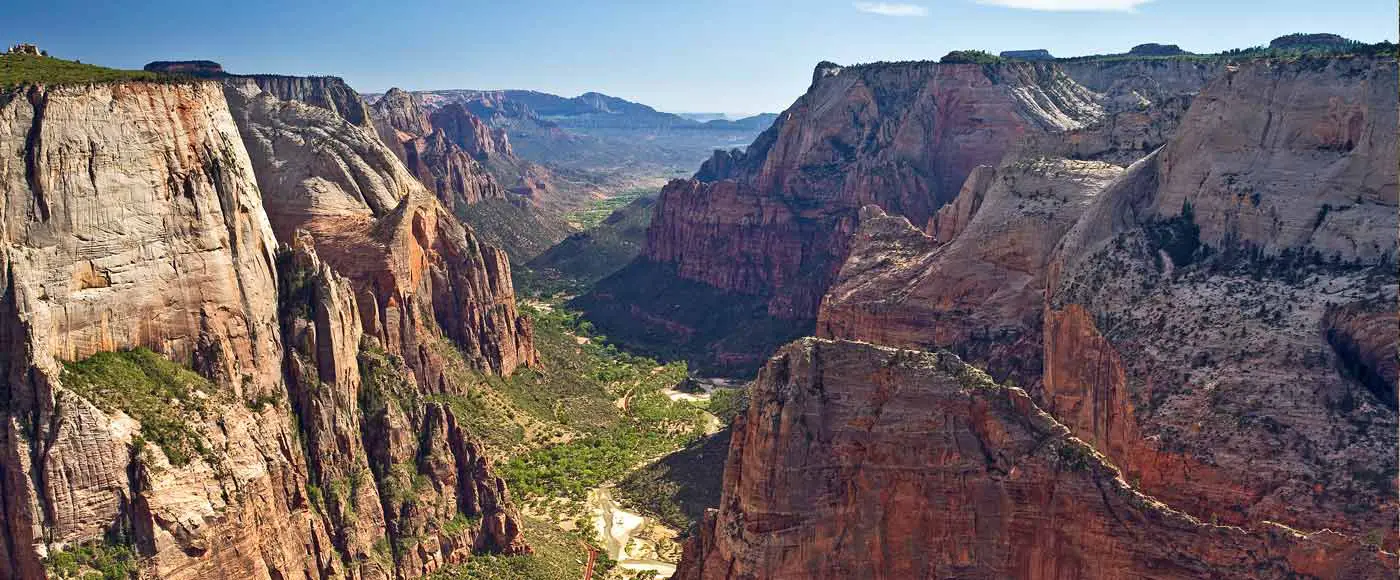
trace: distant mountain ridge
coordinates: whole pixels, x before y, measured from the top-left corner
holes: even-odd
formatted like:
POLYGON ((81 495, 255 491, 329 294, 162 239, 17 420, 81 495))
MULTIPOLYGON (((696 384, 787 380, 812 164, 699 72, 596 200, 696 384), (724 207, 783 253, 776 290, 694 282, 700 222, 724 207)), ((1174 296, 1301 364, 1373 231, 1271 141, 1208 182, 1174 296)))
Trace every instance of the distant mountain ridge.
MULTIPOLYGON (((698 114, 699 120, 691 115, 664 112, 644 104, 592 91, 571 98, 534 90, 514 89, 498 90, 446 89, 418 91, 432 107, 435 101, 464 102, 473 113, 488 119, 494 112, 517 117, 529 117, 556 122, 563 126, 622 127, 681 128, 726 130, 736 128, 765 128, 778 116, 774 113, 762 113, 732 120, 719 113, 698 114), (505 103, 517 105, 508 107, 505 103)), ((367 94, 368 98, 374 99, 381 95, 367 94)))
MULTIPOLYGON (((442 89, 414 92, 429 111, 458 103, 496 129, 504 129, 520 155, 529 160, 577 170, 613 169, 626 174, 679 176, 688 174, 717 149, 730 149, 748 144, 777 118, 777 114, 765 113, 733 120, 710 117, 702 120, 658 110, 648 105, 596 92, 587 92, 572 98, 533 90, 515 90, 442 89)), ((367 94, 373 101, 381 95, 367 94)))

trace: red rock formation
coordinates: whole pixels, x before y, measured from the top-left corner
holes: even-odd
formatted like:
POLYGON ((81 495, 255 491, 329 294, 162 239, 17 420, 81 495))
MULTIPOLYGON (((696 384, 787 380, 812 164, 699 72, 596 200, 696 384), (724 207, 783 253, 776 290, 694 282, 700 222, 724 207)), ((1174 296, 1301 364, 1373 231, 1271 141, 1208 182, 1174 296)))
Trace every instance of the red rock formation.
POLYGON ((450 103, 432 112, 429 118, 433 127, 444 131, 450 140, 474 157, 483 161, 494 159, 514 159, 514 153, 503 129, 493 129, 480 119, 473 115, 460 103, 450 103))
POLYGON ((872 214, 824 305, 818 328, 823 335, 904 346, 956 348, 993 372, 1025 384, 1056 417, 1109 456, 1142 489, 1199 518, 1239 524, 1271 520, 1306 529, 1328 528, 1395 546, 1395 484, 1394 344, 1395 165, 1393 60, 1325 59, 1300 63, 1253 62, 1201 92, 1171 142, 1108 185, 1068 173, 1063 182, 1003 177, 988 186, 975 178, 929 225, 945 245, 921 235, 899 219, 872 214), (1357 119, 1354 111, 1366 111, 1351 149, 1337 147, 1339 119, 1357 119), (1048 208, 1036 200, 1080 200, 1071 212, 1048 208))
POLYGON ((372 108, 378 134, 417 179, 435 193, 442 203, 459 215, 470 205, 485 199, 504 198, 504 191, 483 165, 446 136, 442 130, 433 128, 414 95, 398 89, 390 89, 372 108))
POLYGON ((289 239, 296 230, 310 231, 322 258, 355 284, 362 308, 376 304, 379 311, 362 315, 367 333, 379 339, 393 353, 412 358, 419 331, 418 315, 428 316, 465 349, 475 366, 505 375, 536 360, 527 323, 516 311, 507 260, 501 250, 479 244, 469 230, 449 214, 371 133, 343 124, 339 119, 294 102, 282 102, 230 88, 228 92, 266 199, 269 218, 280 239, 289 239), (310 134, 325 136, 314 148, 303 136, 310 134), (347 170, 357 164, 370 168, 369 172, 347 170))
POLYGON ((724 492, 718 512, 708 515, 686 545, 677 580, 835 578, 1062 578, 1193 577, 1286 578, 1305 575, 1323 578, 1389 578, 1397 572, 1394 556, 1326 532, 1305 535, 1272 524, 1246 529, 1204 523, 1138 492, 1101 455, 1036 406, 1024 391, 1000 386, 950 354, 899 350, 858 343, 805 339, 782 349, 752 383, 749 410, 736 422, 725 473, 724 492))
POLYGON ((720 154, 699 172, 714 182, 674 182, 664 189, 645 253, 653 261, 677 264, 679 275, 741 294, 772 294, 771 314, 796 319, 815 317, 818 302, 844 257, 857 208, 871 203, 921 224, 953 196, 975 166, 996 163, 1021 138, 1043 132, 1061 132, 1097 119, 1101 112, 1089 93, 1049 66, 1018 63, 996 68, 920 63, 819 68, 811 88, 743 155, 720 154))

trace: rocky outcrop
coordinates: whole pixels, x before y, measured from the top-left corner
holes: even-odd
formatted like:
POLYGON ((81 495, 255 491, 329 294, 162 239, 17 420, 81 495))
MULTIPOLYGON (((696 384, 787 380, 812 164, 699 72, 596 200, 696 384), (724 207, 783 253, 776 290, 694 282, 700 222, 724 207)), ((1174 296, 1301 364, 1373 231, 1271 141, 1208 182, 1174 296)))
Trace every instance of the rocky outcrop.
POLYGON ((1192 54, 1182 49, 1177 45, 1173 44, 1146 43, 1133 46, 1127 54, 1131 56, 1152 57, 1161 57, 1187 55, 1192 54))
POLYGON ((794 578, 1123 578, 1127 577, 1386 578, 1396 574, 1395 556, 1324 531, 1308 535, 1270 523, 1249 529, 1209 524, 1177 511, 1132 487, 1105 458, 1036 406, 1023 390, 1000 386, 951 354, 900 350, 859 343, 805 339, 781 349, 752 384, 748 411, 735 422, 719 510, 708 515, 688 542, 675 578, 683 580, 794 578))
POLYGON ((542 166, 524 160, 515 155, 505 128, 492 128, 460 103, 453 102, 436 109, 429 116, 430 123, 436 129, 442 131, 447 139, 483 165, 511 192, 525 197, 537 205, 550 203, 555 190, 552 173, 542 166))
MULTIPOLYGON (((432 132, 433 127, 430 123, 427 114, 423 109, 419 98, 409 92, 396 88, 392 88, 377 99, 371 107, 377 130, 382 137, 386 137, 394 132, 401 132, 411 136, 420 136, 432 132)), ((386 143, 398 142, 400 138, 384 138, 386 143)))
POLYGON ((438 199, 457 215, 465 215, 466 207, 486 199, 504 198, 504 190, 482 164, 446 136, 444 131, 433 127, 414 95, 398 89, 391 89, 374 104, 373 111, 376 129, 382 141, 391 148, 404 164, 424 185, 437 194, 438 199))
POLYGON ((460 392, 464 386, 438 383, 438 391, 423 391, 413 369, 385 352, 377 339, 364 336, 353 284, 317 257, 311 235, 299 230, 292 248, 279 256, 284 336, 288 341, 287 358, 288 391, 298 424, 305 438, 309 477, 320 492, 312 500, 330 521, 331 540, 339 552, 364 567, 381 567, 407 577, 426 575, 447 564, 461 562, 475 552, 528 553, 503 481, 493 473, 477 439, 457 425, 453 411, 437 403, 421 404, 425 393, 460 392), (481 520, 481 525, 462 525, 471 520, 481 520), (390 559, 385 546, 398 556, 390 559))
POLYGON ((368 106, 358 93, 340 78, 332 76, 292 76, 259 74, 261 75, 242 75, 237 78, 248 79, 255 83, 259 88, 284 101, 298 101, 330 111, 338 115, 354 125, 373 130, 373 123, 368 106))
POLYGON ((1250 63, 1211 84, 1195 101, 1170 142, 1111 181, 1115 168, 1096 179, 1062 170, 1070 161, 1035 161, 1061 167, 1059 180, 1013 174, 1025 161, 996 169, 999 180, 974 172, 957 201, 943 208, 921 235, 901 219, 868 210, 840 279, 826 299, 817 330, 825 336, 866 340, 900 346, 954 348, 997 375, 1027 386, 1048 411, 1106 454, 1146 491, 1201 519, 1239 524, 1270 520, 1305 529, 1326 528, 1393 547, 1395 449, 1394 339, 1396 190, 1394 60, 1333 59, 1250 63))
POLYGON ((181 74, 204 77, 218 77, 226 74, 221 65, 216 62, 205 60, 191 60, 189 61, 157 61, 149 63, 142 68, 147 71, 174 74, 181 74))
POLYGON ((888 215, 873 205, 863 209, 851 252, 819 313, 816 335, 918 349, 949 349, 990 371, 999 380, 1014 379, 1018 385, 1034 385, 1040 378, 1041 331, 1040 318, 1049 261, 1058 242, 1108 183, 1121 173, 1121 169, 1108 163, 1040 158, 975 171, 958 199, 943 208, 931 223, 934 239, 920 232, 901 217, 888 215))
POLYGON ((1136 59, 1122 58, 1104 59, 1086 58, 1059 62, 1059 66, 1078 83, 1096 92, 1103 93, 1115 93, 1115 87, 1128 87, 1150 101, 1158 102, 1171 97, 1197 93, 1209 83, 1225 71, 1229 63, 1223 59, 1136 59))
POLYGON ((443 130, 449 139, 461 147, 475 158, 485 161, 498 158, 512 161, 515 157, 504 129, 493 129, 479 118, 467 111, 465 107, 458 103, 451 103, 432 112, 429 118, 432 126, 443 130))
MULTIPOLYGON (((956 195, 967 176, 977 165, 996 164, 1017 144, 1036 135, 1059 134, 1099 121, 1104 113, 1093 94, 1072 81, 1052 64, 1017 62, 992 66, 925 63, 877 64, 843 68, 827 62, 817 67, 811 88, 743 153, 717 153, 693 179, 672 181, 662 191, 642 259, 674 269, 680 277, 733 294, 758 298, 767 304, 768 315, 802 326, 813 322, 820 302, 846 255, 860 206, 872 203, 921 225, 956 195)), ((619 327, 605 325, 610 336, 621 336, 619 327)))
MULTIPOLYGON (((225 90, 256 170, 274 232, 300 243, 286 277, 321 302, 325 286, 338 286, 341 325, 356 325, 364 335, 356 344, 361 381, 326 401, 324 368, 345 367, 343 348, 332 365, 317 361, 312 379, 297 381, 312 399, 296 408, 306 431, 325 425, 335 470, 314 472, 321 478, 329 514, 335 502, 354 515, 357 501, 374 502, 376 496, 353 492, 371 487, 352 482, 372 480, 399 574, 425 575, 478 551, 517 553, 527 551, 503 481, 495 476, 477 438, 461 427, 453 411, 427 398, 437 394, 463 395, 469 387, 448 374, 446 357, 464 355, 468 363, 487 372, 506 374, 536 361, 529 323, 517 313, 506 258, 501 250, 482 245, 428 193, 374 134, 324 110, 297 102, 283 102, 233 82, 225 90), (339 409, 340 424, 317 420, 317 411, 339 409), (361 449, 346 449, 343 440, 361 436, 361 449), (357 462, 369 468, 338 474, 357 462), (345 279, 333 283, 329 271, 345 279)), ((309 348, 288 365, 305 373, 306 360, 323 361, 319 348, 309 348)), ((335 539, 353 549, 354 529, 339 525, 335 539)), ((317 334, 328 325, 315 319, 317 334)), ((288 332, 302 337, 295 324, 288 332)))
POLYGON ((1135 166, 1104 192, 1066 236, 1050 268, 1045 316, 1044 401, 1048 410, 1108 455, 1147 491, 1199 517, 1229 522, 1272 520, 1307 529, 1328 528, 1394 545, 1396 416, 1388 392, 1367 387, 1387 371, 1377 355, 1394 332, 1359 338, 1387 324, 1339 314, 1395 302, 1396 158, 1396 67, 1394 59, 1341 58, 1251 63, 1216 80, 1198 96, 1169 144, 1135 166))

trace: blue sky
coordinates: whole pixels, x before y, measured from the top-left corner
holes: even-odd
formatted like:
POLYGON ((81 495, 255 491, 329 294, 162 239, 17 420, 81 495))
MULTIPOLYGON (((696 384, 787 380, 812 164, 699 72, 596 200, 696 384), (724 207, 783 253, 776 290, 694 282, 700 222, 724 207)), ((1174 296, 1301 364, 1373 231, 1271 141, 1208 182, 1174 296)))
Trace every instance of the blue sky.
POLYGON ((813 65, 822 59, 844 64, 882 60, 936 59, 952 49, 1004 50, 1046 47, 1059 56, 1121 51, 1142 42, 1175 43, 1199 53, 1255 45, 1289 32, 1334 32, 1363 41, 1397 40, 1396 0, 929 0, 858 2, 837 0, 477 1, 246 0, 202 1, 0 0, 0 43, 34 41, 57 56, 124 68, 138 68, 150 60, 207 58, 221 62, 229 71, 343 75, 358 90, 458 88, 529 88, 572 96, 591 89, 646 103, 663 110, 749 112, 782 110, 807 87, 813 65))

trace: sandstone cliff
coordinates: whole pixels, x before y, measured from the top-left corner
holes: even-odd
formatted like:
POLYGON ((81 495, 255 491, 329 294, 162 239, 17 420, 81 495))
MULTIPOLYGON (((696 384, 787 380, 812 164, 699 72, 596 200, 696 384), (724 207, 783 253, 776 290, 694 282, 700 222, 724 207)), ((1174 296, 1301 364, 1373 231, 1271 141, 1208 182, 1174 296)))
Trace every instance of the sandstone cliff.
POLYGON ((273 237, 236 128, 217 84, 132 84, 79 88, 34 87, 6 96, 0 115, 0 137, 7 160, 0 165, 4 194, 3 288, 5 401, 3 443, 4 519, 7 523, 0 578, 42 578, 44 557, 110 535, 125 535, 160 577, 300 575, 339 560, 326 541, 326 528, 301 499, 304 468, 286 409, 255 411, 244 403, 272 395, 282 389, 273 237), (218 386, 209 414, 191 420, 212 452, 173 466, 127 413, 104 400, 88 401, 64 385, 62 361, 132 347, 146 347, 200 370, 218 386))
POLYGON ((519 158, 514 152, 505 129, 493 128, 472 113, 462 103, 449 103, 432 111, 429 118, 431 125, 445 134, 446 138, 482 164, 511 192, 526 197, 538 205, 549 205, 556 192, 551 172, 542 166, 519 158))
POLYGON ((710 513, 687 545, 676 579, 919 578, 1050 578, 1205 577, 1260 578, 1389 578, 1396 573, 1395 556, 1325 532, 1306 535, 1272 524, 1250 529, 1210 524, 1183 514, 1134 489, 1104 457, 1036 406, 1024 391, 1000 386, 951 354, 899 350, 858 343, 805 339, 781 349, 753 382, 748 412, 736 421, 724 478, 725 485, 719 511, 710 513))
POLYGON ((482 244, 431 195, 375 135, 324 111, 295 101, 285 102, 234 84, 226 90, 267 204, 269 218, 280 239, 289 239, 297 229, 310 232, 321 257, 355 283, 364 307, 378 310, 364 315, 367 332, 382 341, 392 353, 416 357, 420 316, 432 320, 465 349, 476 366, 506 375, 535 358, 527 322, 516 311, 507 260, 502 251, 482 244))
POLYGON ((446 333, 486 372, 506 372, 533 361, 529 327, 514 311, 509 276, 499 252, 475 243, 367 131, 324 109, 226 90, 214 82, 127 83, 82 87, 32 87, 0 96, 0 238, 0 370, 6 378, 0 446, 0 510, 6 523, 0 547, 0 578, 39 578, 58 561, 86 566, 94 553, 162 578, 417 577, 477 552, 526 552, 507 492, 470 432, 425 395, 456 387, 440 377, 446 333), (316 230, 337 221, 366 228, 341 228, 319 239, 316 230), (227 100, 240 104, 236 122, 227 100), (279 240, 297 248, 278 253, 279 240))
POLYGON ((663 191, 644 255, 650 260, 675 264, 681 276, 741 294, 771 294, 770 313, 792 319, 813 318, 821 295, 843 258, 857 209, 871 203, 921 224, 955 196, 968 174, 978 165, 997 163, 1018 140, 1033 134, 1063 132, 1097 121, 1103 113, 1094 96, 1052 66, 1017 63, 993 67, 916 63, 817 68, 812 87, 744 153, 719 153, 700 170, 698 179, 673 182, 663 191))
POLYGON ((358 93, 354 90, 339 77, 325 76, 247 75, 241 75, 235 78, 249 79, 263 90, 282 100, 293 100, 302 102, 331 111, 353 124, 365 128, 373 129, 372 120, 368 106, 358 93))

